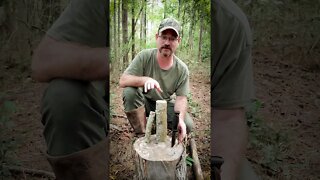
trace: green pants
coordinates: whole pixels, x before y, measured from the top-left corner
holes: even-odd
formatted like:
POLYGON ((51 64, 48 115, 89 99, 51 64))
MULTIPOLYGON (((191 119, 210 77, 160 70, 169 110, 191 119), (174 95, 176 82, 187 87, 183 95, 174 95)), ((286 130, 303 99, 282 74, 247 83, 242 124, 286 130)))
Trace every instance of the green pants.
POLYGON ((84 81, 60 79, 56 79, 51 81, 43 96, 41 111, 44 128, 43 134, 47 145, 49 155, 54 156, 65 155, 85 149, 92 146, 105 139, 108 134, 108 110, 107 105, 102 96, 92 85, 92 83, 84 81))
MULTIPOLYGON (((123 100, 124 108, 126 112, 129 112, 135 109, 144 105, 146 110, 146 115, 148 118, 150 111, 155 111, 156 107, 156 101, 147 98, 143 95, 142 90, 141 88, 130 87, 126 87, 123 91, 123 100)), ((167 108, 168 128, 171 128, 172 121, 175 116, 174 107, 174 102, 167 102, 167 108)), ((191 117, 187 112, 184 120, 187 127, 188 132, 192 131, 193 125, 193 121, 191 117)))

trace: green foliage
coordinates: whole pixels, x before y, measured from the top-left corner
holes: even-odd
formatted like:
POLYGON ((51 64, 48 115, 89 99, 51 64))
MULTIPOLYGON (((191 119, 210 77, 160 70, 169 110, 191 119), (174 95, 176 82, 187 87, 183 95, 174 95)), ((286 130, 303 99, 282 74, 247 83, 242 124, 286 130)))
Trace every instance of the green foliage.
MULTIPOLYGON (((189 64, 198 64, 210 60, 210 11, 209 0, 189 1, 181 1, 175 0, 147 1, 146 10, 147 21, 146 30, 146 39, 144 38, 141 27, 142 23, 141 15, 145 12, 141 10, 144 0, 135 1, 133 7, 133 1, 127 1, 129 9, 128 18, 128 26, 129 42, 124 44, 121 39, 122 35, 122 27, 118 27, 118 9, 114 9, 114 1, 110 1, 110 18, 111 26, 110 24, 111 40, 120 42, 119 48, 113 45, 116 42, 111 42, 111 50, 113 68, 121 70, 127 67, 119 67, 122 66, 127 66, 122 63, 117 63, 121 61, 122 57, 131 52, 132 44, 135 43, 135 52, 138 52, 146 48, 156 48, 155 35, 156 34, 160 23, 164 17, 172 17, 178 20, 182 26, 182 41, 178 49, 178 57, 183 57, 182 60, 189 64), (131 36, 131 20, 132 16, 131 9, 134 8, 134 18, 136 21, 134 37, 135 37, 134 43, 130 38, 131 36), (201 43, 200 40, 200 18, 203 18, 202 36, 201 43), (115 40, 116 34, 114 35, 114 26, 120 34, 120 39, 115 40), (201 46, 201 59, 198 59, 199 50, 199 46, 201 46), (114 59, 115 55, 115 50, 118 50, 117 59, 114 59), (189 29, 193 30, 191 34, 189 34, 189 29), (116 22, 113 22, 116 15, 116 22), (142 43, 146 40, 146 44, 142 43), (190 27, 192 23, 193 27, 190 27), (191 45, 189 39, 191 39, 191 45)), ((129 63, 133 57, 129 55, 129 63)), ((122 20, 120 19, 120 25, 122 20)), ((122 18, 121 13, 120 18, 122 18)))
POLYGON ((257 161, 264 166, 270 168, 274 173, 279 172, 281 168, 280 163, 285 157, 286 151, 288 148, 288 135, 267 125, 257 114, 258 110, 264 105, 260 101, 256 100, 252 105, 250 109, 246 114, 248 122, 249 130, 250 134, 249 135, 249 149, 253 149, 258 153, 260 160, 257 161))
POLYGON ((194 161, 192 157, 188 156, 186 158, 186 163, 188 166, 192 166, 192 165, 194 161))
POLYGON ((5 100, 2 94, 0 94, 0 140, 1 144, 0 149, 0 177, 7 177, 11 175, 9 169, 4 165, 12 164, 16 163, 16 161, 10 157, 10 153, 17 148, 15 139, 11 138, 9 138, 6 132, 9 130, 13 129, 14 125, 14 124, 10 118, 10 115, 15 112, 16 109, 14 103, 10 101, 5 100))
POLYGON ((189 108, 191 111, 190 113, 195 117, 201 118, 200 115, 201 117, 200 105, 194 101, 192 97, 192 93, 189 93, 187 97, 188 101, 189 108))

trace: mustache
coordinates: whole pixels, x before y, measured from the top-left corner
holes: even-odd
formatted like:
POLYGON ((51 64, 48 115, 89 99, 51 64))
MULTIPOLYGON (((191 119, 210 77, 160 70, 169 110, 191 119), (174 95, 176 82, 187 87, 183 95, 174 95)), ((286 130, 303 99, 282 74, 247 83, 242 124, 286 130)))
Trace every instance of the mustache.
POLYGON ((170 49, 172 51, 171 47, 167 45, 165 45, 160 48, 162 49, 170 49))

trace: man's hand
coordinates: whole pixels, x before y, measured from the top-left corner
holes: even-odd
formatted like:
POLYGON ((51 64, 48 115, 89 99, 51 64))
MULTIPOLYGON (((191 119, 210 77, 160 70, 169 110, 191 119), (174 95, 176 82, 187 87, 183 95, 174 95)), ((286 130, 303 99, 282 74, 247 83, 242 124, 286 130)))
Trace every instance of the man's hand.
POLYGON ((182 143, 184 139, 186 136, 186 125, 184 121, 185 120, 179 120, 178 126, 178 130, 179 134, 178 137, 179 143, 182 143))
POLYGON ((144 92, 148 92, 150 90, 155 88, 160 92, 162 92, 162 90, 158 82, 154 79, 151 78, 147 80, 144 84, 144 92))

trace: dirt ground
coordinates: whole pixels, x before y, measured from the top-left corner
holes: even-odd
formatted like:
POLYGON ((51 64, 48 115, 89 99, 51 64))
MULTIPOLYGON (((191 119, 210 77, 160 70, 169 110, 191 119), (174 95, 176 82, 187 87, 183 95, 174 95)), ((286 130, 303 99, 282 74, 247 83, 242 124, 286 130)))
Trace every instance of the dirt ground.
MULTIPOLYGON (((276 55, 271 48, 257 51, 253 54, 254 60, 254 72, 256 88, 256 96, 264 104, 258 113, 266 124, 282 134, 286 135, 289 139, 285 143, 287 148, 280 152, 280 159, 275 160, 278 170, 270 172, 270 168, 261 164, 263 158, 257 149, 249 148, 248 156, 258 174, 264 179, 320 179, 319 148, 320 113, 319 71, 311 71, 302 62, 294 66, 290 60, 276 55)), ((41 97, 46 85, 34 82, 30 78, 29 69, 25 70, 18 69, 8 61, 1 61, 0 89, 5 95, 5 99, 13 101, 16 105, 17 111, 10 117, 15 124, 14 128, 7 130, 7 137, 16 141, 17 148, 10 153, 19 166, 39 170, 52 171, 45 157, 46 148, 42 133, 42 128, 39 111, 41 97)), ((132 144, 134 139, 128 122, 124 117, 121 101, 121 89, 113 82, 111 86, 112 100, 112 113, 115 115, 110 122, 118 128, 111 128, 111 163, 110 179, 131 179, 134 171, 132 160, 132 144)), ((195 137, 202 169, 207 180, 210 172, 209 154, 210 132, 210 97, 209 90, 210 84, 209 71, 194 71, 191 75, 191 89, 193 101, 200 105, 196 111, 200 113, 194 118, 196 133, 195 137)), ((25 174, 17 176, 12 179, 46 179, 25 174)))
MULTIPOLYGON (((254 73, 256 88, 256 97, 264 104, 258 113, 264 122, 282 136, 286 137, 284 141, 279 141, 278 146, 286 146, 278 152, 273 152, 280 158, 273 161, 274 165, 278 169, 270 174, 269 168, 255 163, 255 167, 264 179, 320 179, 320 143, 319 139, 320 123, 320 80, 319 69, 314 68, 316 66, 309 63, 312 59, 299 60, 300 51, 293 52, 286 56, 280 56, 278 52, 277 48, 264 48, 255 51, 253 55, 254 59, 254 73)), ((247 156, 253 159, 257 153, 254 149, 250 149, 247 156)))

